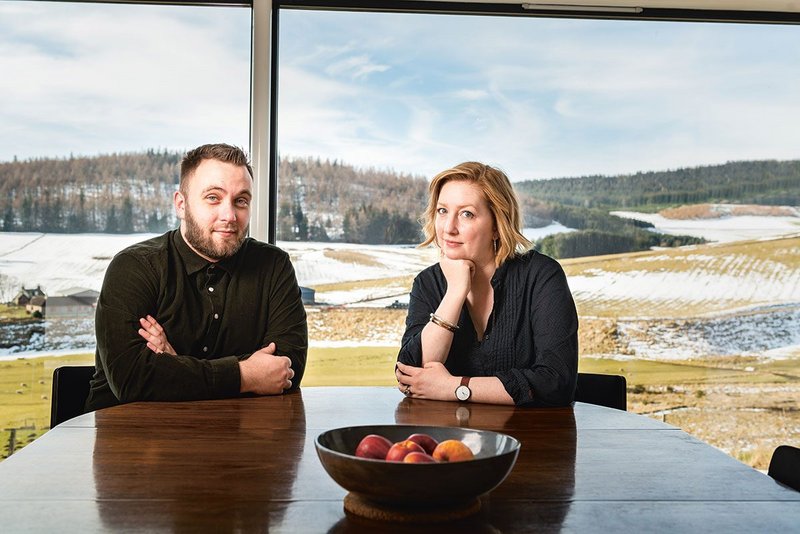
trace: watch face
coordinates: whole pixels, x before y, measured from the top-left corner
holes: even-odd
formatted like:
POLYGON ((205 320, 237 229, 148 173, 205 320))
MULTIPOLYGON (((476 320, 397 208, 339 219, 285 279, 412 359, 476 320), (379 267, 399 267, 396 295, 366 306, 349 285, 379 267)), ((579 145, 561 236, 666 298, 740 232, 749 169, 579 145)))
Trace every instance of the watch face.
POLYGON ((471 395, 470 389, 466 385, 461 385, 455 391, 457 399, 461 401, 467 401, 471 395))

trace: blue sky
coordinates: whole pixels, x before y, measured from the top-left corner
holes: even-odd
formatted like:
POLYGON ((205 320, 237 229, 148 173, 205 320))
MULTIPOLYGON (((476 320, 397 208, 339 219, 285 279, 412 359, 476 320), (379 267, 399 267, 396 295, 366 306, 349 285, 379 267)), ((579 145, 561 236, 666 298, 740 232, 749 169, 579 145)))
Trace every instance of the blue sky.
MULTIPOLYGON (((332 157, 362 167, 373 166, 429 176, 460 161, 474 159, 498 165, 515 180, 665 169, 743 159, 800 158, 800 27, 707 24, 647 23, 489 17, 284 11, 281 16, 279 119, 279 149, 283 155, 332 157)), ((246 9, 1 2, 0 13, 0 160, 156 148, 184 149, 208 141, 225 140, 246 146, 249 97, 249 13, 246 9)))

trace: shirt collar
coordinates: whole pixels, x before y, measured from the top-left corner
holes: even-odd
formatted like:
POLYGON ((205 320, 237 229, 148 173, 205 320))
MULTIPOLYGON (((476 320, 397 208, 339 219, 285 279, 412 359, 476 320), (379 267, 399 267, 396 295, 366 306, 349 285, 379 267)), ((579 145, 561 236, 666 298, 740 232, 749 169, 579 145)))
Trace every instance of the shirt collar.
POLYGON ((499 268, 497 268, 493 276, 492 275, 491 283, 493 287, 498 287, 503 281, 506 275, 508 268, 509 263, 512 259, 511 257, 502 263, 499 268))
POLYGON ((247 245, 247 237, 242 244, 237 252, 233 256, 226 258, 222 259, 215 263, 216 267, 217 267, 226 272, 231 274, 235 271, 241 257, 243 256, 244 252, 243 252, 247 245))
POLYGON ((183 261, 186 273, 190 275, 206 268, 211 263, 194 252, 185 241, 179 228, 173 232, 173 240, 177 251, 183 261))

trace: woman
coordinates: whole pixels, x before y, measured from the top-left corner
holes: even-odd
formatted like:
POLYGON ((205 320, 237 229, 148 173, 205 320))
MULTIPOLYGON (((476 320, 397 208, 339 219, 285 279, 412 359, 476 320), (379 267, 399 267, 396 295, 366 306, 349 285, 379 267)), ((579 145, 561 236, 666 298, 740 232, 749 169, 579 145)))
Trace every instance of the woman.
POLYGON ((577 335, 578 323, 576 310, 563 270, 556 261, 533 250, 524 251, 532 244, 521 234, 521 217, 518 202, 507 176, 495 168, 476 162, 467 162, 434 176, 429 187, 430 198, 424 217, 425 246, 434 243, 441 250, 440 261, 420 273, 414 281, 404 335, 396 369, 398 388, 406 395, 414 398, 524 405, 561 406, 573 402, 577 373, 578 347, 577 335))

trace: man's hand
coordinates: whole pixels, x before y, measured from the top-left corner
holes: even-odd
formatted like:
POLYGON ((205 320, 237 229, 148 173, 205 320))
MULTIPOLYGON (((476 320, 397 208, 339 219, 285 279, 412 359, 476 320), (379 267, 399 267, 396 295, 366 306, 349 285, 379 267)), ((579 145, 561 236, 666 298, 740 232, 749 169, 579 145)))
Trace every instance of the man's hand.
POLYGON ((275 355, 276 348, 275 343, 271 343, 266 347, 255 352, 247 359, 239 362, 239 366, 241 378, 241 386, 240 391, 243 393, 248 392, 263 395, 279 394, 293 385, 291 381, 294 376, 294 372, 291 368, 291 361, 289 357, 275 355))
POLYGON ((169 342, 163 328, 152 316, 149 315, 145 318, 140 318, 140 323, 141 327, 137 332, 147 343, 147 347, 154 352, 158 354, 165 353, 171 355, 176 355, 175 351, 169 342))

